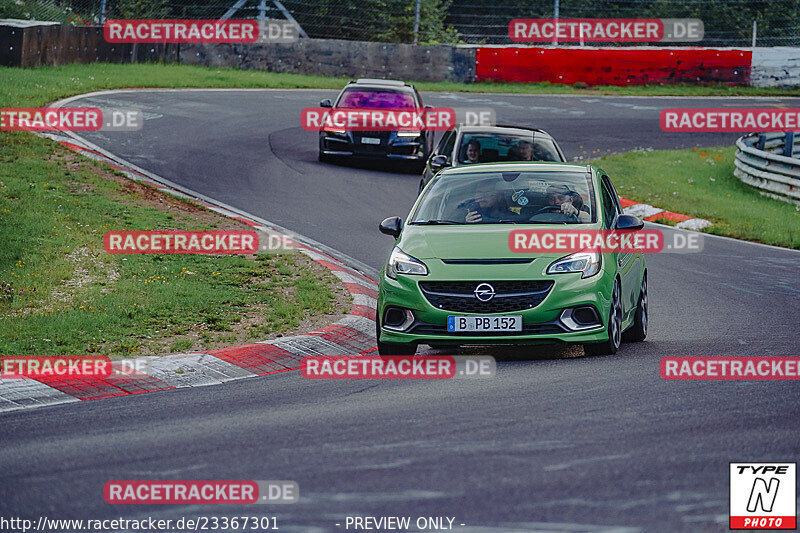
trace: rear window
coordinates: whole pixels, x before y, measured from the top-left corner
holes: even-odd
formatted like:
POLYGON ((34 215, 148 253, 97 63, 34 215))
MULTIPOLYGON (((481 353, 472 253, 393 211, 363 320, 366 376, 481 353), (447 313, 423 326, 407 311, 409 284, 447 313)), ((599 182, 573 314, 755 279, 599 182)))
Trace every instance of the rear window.
POLYGON ((354 88, 350 89, 345 89, 338 102, 336 107, 357 108, 386 109, 397 109, 416 108, 415 100, 412 94, 408 92, 389 89, 359 88, 354 88))

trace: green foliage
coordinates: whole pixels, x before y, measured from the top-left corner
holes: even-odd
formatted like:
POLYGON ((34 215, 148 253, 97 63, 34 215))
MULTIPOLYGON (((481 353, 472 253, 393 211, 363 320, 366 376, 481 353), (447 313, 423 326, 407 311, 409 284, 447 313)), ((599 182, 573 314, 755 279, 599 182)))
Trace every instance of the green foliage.
POLYGON ((71 14, 75 14, 70 12, 71 8, 68 6, 59 7, 50 1, 34 0, 0 0, 0 18, 49 21, 60 21, 67 22, 67 17, 71 14))
POLYGON ((608 156, 592 162, 608 172, 614 183, 620 196, 675 212, 712 221, 714 225, 704 231, 715 234, 791 248, 800 249, 800 206, 762 196, 758 190, 740 181, 734 174, 735 147, 716 148, 696 148, 681 150, 641 150, 608 156))
MULTIPOLYGON (((299 0, 287 0, 284 4, 294 15, 302 27, 311 37, 371 41, 412 43, 413 33, 416 0, 320 0, 309 5, 299 0)), ((420 0, 420 12, 419 43, 454 43, 458 41, 458 34, 452 26, 446 26, 444 22, 452 0, 420 0)))
POLYGON ((162 19, 170 17, 170 8, 168 0, 114 0, 110 3, 109 18, 132 19, 162 19))

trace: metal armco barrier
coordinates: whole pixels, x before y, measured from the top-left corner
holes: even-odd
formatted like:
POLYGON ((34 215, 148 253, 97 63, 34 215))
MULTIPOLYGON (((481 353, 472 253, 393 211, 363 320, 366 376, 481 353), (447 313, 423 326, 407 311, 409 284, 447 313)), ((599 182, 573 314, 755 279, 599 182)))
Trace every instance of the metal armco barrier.
POLYGON ((777 133, 754 133, 743 136, 736 141, 735 169, 733 174, 744 182, 759 189, 764 194, 770 197, 800 204, 800 144, 800 132, 777 133))

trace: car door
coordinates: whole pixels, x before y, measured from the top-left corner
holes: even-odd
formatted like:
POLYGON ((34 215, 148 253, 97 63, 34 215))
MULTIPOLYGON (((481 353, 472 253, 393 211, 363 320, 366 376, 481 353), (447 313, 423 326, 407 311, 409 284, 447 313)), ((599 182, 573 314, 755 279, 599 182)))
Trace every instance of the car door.
MULTIPOLYGON (((621 290, 623 309, 623 320, 627 319, 635 310, 638 287, 638 255, 630 252, 614 253, 621 282, 621 290)), ((614 213, 608 228, 614 230, 618 216, 623 212, 618 196, 608 176, 604 174, 601 178, 602 191, 605 217, 606 205, 614 213)))

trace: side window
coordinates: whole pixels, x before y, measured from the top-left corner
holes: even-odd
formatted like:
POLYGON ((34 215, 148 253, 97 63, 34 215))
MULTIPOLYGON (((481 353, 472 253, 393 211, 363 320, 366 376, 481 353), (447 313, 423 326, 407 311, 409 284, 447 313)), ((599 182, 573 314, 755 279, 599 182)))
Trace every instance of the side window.
POLYGON ((533 160, 542 161, 548 161, 559 162, 563 160, 556 148, 553 141, 549 139, 538 137, 534 137, 533 160))
POLYGON ((618 194, 613 184, 608 176, 603 176, 607 182, 608 187, 612 194, 612 197, 616 206, 617 214, 622 214, 623 213, 621 205, 618 194))
MULTIPOLYGON (((439 154, 447 156, 449 158, 451 158, 457 136, 454 130, 450 132, 448 132, 450 136, 446 137, 446 141, 441 150, 439 154)), ((443 143, 445 140, 443 137, 443 143)))
POLYGON ((434 153, 438 155, 445 153, 445 148, 446 144, 451 136, 453 135, 453 130, 449 131, 446 131, 443 135, 438 144, 434 153))
POLYGON ((604 225, 609 228, 611 228, 617 215, 618 211, 617 203, 614 199, 612 189, 608 180, 604 175, 601 181, 601 194, 603 206, 603 215, 604 225))

